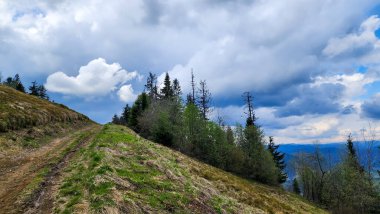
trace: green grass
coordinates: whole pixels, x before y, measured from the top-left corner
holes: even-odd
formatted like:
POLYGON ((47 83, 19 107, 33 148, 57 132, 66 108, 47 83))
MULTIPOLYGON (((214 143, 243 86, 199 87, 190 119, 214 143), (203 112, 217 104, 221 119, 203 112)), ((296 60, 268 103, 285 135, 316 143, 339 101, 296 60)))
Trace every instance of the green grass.
POLYGON ((103 129, 95 138, 86 149, 81 150, 64 173, 64 178, 60 188, 58 198, 60 202, 54 210, 58 213, 80 212, 85 213, 111 212, 128 213, 206 213, 210 212, 221 213, 254 213, 259 211, 269 213, 325 213, 324 211, 308 203, 297 196, 277 188, 251 182, 230 174, 187 157, 170 149, 145 140, 141 138, 125 127, 113 125, 105 125, 103 129))
MULTIPOLYGON (((44 167, 42 169, 38 170, 37 174, 18 197, 18 201, 23 202, 27 201, 32 195, 40 186, 41 183, 44 182, 45 178, 52 169, 52 167, 56 165, 59 161, 63 159, 65 155, 85 139, 91 135, 91 132, 79 132, 74 135, 73 139, 69 140, 68 142, 68 146, 61 152, 57 156, 49 158, 47 156, 47 160, 44 167)), ((67 183, 64 191, 63 194, 70 195, 80 195, 81 193, 77 191, 73 188, 70 188, 70 183, 67 183)), ((69 203, 75 203, 73 201, 69 203)))

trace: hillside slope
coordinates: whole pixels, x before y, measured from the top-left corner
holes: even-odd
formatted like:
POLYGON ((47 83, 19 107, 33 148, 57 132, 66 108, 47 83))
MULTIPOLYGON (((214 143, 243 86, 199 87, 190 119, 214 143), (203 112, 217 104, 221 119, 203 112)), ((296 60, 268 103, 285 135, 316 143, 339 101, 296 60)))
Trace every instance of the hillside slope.
POLYGON ((105 125, 102 130, 87 147, 75 156, 56 186, 57 191, 55 194, 54 211, 60 213, 90 213, 94 212, 111 213, 325 213, 325 211, 314 206, 297 196, 280 189, 248 181, 190 158, 178 152, 143 139, 125 127, 113 125, 105 125))
POLYGON ((188 157, 176 151, 152 142, 145 140, 124 126, 111 125, 99 126, 86 117, 61 105, 18 92, 10 88, 0 86, 0 119, 1 127, 0 138, 0 213, 325 213, 325 211, 316 207, 297 196, 280 189, 248 181, 188 157))
POLYGON ((16 155, 18 156, 20 152, 39 147, 50 141, 49 138, 57 136, 61 134, 67 133, 93 123, 88 117, 70 109, 61 104, 54 103, 40 98, 23 93, 6 86, 0 85, 0 172, 2 167, 1 162, 6 158, 16 155))
POLYGON ((67 158, 86 142, 88 138, 98 131, 100 127, 85 116, 70 109, 62 105, 54 103, 26 94, 20 92, 8 87, 0 85, 0 213, 20 213, 19 209, 23 203, 31 199, 34 194, 45 181, 45 175, 46 175, 63 165, 63 160, 68 160, 67 158))
POLYGON ((16 130, 41 125, 50 124, 54 122, 59 122, 63 123, 67 122, 84 121, 89 121, 88 117, 87 117, 68 108, 61 104, 56 104, 40 98, 26 94, 25 94, 6 86, 0 85, 0 132, 4 132, 10 130, 16 130))

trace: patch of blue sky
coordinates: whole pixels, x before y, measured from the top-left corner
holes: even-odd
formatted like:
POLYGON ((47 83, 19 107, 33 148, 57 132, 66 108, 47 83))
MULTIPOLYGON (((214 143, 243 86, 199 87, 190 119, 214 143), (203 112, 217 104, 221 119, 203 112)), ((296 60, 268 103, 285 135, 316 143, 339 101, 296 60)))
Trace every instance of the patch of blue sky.
POLYGON ((356 71, 359 73, 366 73, 368 71, 368 67, 367 66, 359 65, 358 67, 357 65, 356 71))
POLYGON ((13 21, 17 21, 20 18, 28 14, 30 14, 34 16, 42 16, 42 17, 46 16, 46 12, 41 9, 37 7, 35 7, 28 10, 18 11, 16 11, 12 18, 13 21))
POLYGON ((369 11, 369 15, 380 15, 380 3, 378 4, 373 8, 369 11))
POLYGON ((380 93, 380 81, 375 81, 377 82, 374 82, 370 84, 368 84, 365 86, 364 87, 366 91, 367 92, 363 95, 359 98, 364 100, 368 99, 377 94, 380 93))

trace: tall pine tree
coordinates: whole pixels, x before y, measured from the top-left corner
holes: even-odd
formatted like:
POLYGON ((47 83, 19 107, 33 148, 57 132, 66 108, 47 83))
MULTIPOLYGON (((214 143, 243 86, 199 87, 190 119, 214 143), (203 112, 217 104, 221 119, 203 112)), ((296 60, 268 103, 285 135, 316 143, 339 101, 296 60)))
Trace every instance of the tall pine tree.
POLYGON ((296 178, 294 178, 292 184, 293 192, 299 195, 301 192, 298 182, 296 178))
POLYGON ((19 74, 16 74, 13 80, 15 87, 15 89, 21 92, 25 93, 25 87, 23 85, 19 76, 19 74))
POLYGON ((121 117, 121 120, 123 125, 127 125, 129 120, 131 109, 129 105, 127 103, 123 110, 121 117))
POLYGON ((346 144, 348 152, 348 161, 350 166, 360 171, 360 172, 364 172, 364 168, 360 165, 356 152, 351 134, 349 134, 347 140, 347 144, 346 144))
POLYGON ((157 99, 158 97, 157 80, 157 76, 154 74, 150 72, 148 76, 146 86, 145 84, 145 89, 146 89, 148 94, 152 101, 157 99))
POLYGON ((198 96, 197 100, 199 108, 201 112, 202 116, 204 120, 208 120, 207 116, 210 111, 211 94, 208 89, 207 86, 205 79, 204 81, 200 81, 200 86, 198 90, 198 96))
POLYGON ((269 140, 268 149, 269 151, 272 155, 274 161, 279 171, 278 180, 279 183, 284 183, 287 179, 287 175, 284 171, 286 166, 284 159, 285 158, 285 154, 278 151, 279 145, 275 145, 272 135, 271 137, 270 135, 269 140))
POLYGON ((182 96, 180 95, 182 94, 180 85, 178 79, 174 79, 173 82, 172 88, 173 94, 174 96, 178 97, 182 96))
POLYGON ((161 95, 164 99, 168 99, 173 97, 174 92, 173 91, 173 87, 172 89, 170 78, 168 73, 167 72, 164 80, 164 86, 161 90, 161 95))
POLYGON ((29 86, 29 94, 34 96, 38 96, 39 94, 38 85, 36 81, 33 81, 31 86, 29 86))

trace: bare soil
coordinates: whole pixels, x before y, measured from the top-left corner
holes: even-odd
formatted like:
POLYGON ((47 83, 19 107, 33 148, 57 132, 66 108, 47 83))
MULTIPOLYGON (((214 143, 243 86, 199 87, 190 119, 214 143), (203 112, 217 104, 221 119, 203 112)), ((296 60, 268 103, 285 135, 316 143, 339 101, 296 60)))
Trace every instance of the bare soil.
POLYGON ((83 145, 90 140, 92 135, 82 140, 62 157, 61 157, 65 150, 71 143, 74 140, 78 133, 89 132, 93 132, 94 133, 99 130, 99 125, 92 125, 63 137, 57 138, 53 140, 49 143, 35 150, 22 152, 15 157, 7 157, 7 159, 0 162, 1 166, 0 177, 0 213, 51 213, 51 209, 53 204, 51 189, 60 172, 67 164, 70 159, 83 145), (38 189, 33 192, 32 196, 27 202, 19 201, 20 195, 22 192, 33 180, 44 167, 49 167, 50 169, 43 182, 39 185, 38 189), (48 164, 57 158, 61 158, 52 166, 48 164))

